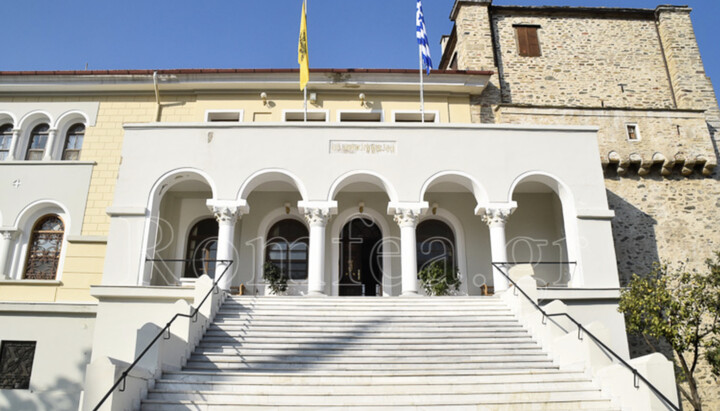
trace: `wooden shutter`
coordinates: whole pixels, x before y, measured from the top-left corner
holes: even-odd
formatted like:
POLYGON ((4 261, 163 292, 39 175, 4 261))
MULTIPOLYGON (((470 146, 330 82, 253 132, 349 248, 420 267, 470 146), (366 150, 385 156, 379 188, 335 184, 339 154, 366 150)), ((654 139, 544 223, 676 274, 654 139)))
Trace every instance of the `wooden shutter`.
POLYGON ((541 55, 538 35, 537 31, 538 27, 532 26, 515 26, 516 30, 518 42, 518 51, 520 56, 536 57, 541 55))

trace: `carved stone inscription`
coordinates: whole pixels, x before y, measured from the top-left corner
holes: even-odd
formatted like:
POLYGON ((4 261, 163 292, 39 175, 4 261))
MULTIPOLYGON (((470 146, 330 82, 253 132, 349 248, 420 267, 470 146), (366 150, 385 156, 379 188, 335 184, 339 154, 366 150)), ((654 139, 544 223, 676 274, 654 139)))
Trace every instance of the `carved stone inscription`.
POLYGON ((381 155, 394 155, 397 151, 397 143, 394 141, 330 141, 330 154, 358 154, 381 155))

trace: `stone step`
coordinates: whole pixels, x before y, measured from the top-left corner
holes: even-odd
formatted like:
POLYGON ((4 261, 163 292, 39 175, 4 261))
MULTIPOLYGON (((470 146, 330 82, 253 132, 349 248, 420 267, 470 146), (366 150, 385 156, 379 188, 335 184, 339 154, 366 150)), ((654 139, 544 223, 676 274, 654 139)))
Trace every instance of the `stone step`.
POLYGON ((225 304, 281 305, 290 305, 294 306, 303 305, 360 305, 364 306, 375 305, 422 305, 426 306, 439 305, 494 304, 504 304, 500 298, 495 296, 457 296, 422 298, 372 297, 318 297, 296 296, 271 297, 241 296, 228 296, 225 301, 225 304))
POLYGON ((264 330, 251 329, 243 331, 208 330, 205 337, 244 337, 251 336, 260 337, 277 336, 289 339, 300 338, 317 338, 323 341, 340 339, 355 338, 361 341, 366 338, 379 338, 409 339, 418 340, 428 338, 460 339, 465 338, 492 337, 516 335, 527 335, 527 331, 521 327, 500 327, 475 331, 461 331, 455 332, 448 330, 425 330, 421 331, 405 330, 398 330, 388 331, 373 329, 361 329, 333 332, 329 329, 311 330, 301 330, 290 332, 286 329, 264 330))
POLYGON ((470 353, 477 352, 481 353, 490 350, 502 350, 506 349, 517 350, 524 350, 541 349, 538 344, 529 340, 523 340, 499 343, 495 342, 462 344, 448 343, 442 345, 417 343, 418 344, 378 344, 326 343, 311 341, 305 343, 287 342, 247 342, 238 343, 234 341, 230 344, 201 342, 196 348, 196 352, 222 352, 235 353, 247 350, 260 351, 283 351, 316 350, 326 352, 341 351, 361 355, 365 352, 409 352, 422 351, 432 355, 443 352, 457 352, 470 353))
POLYGON ((502 393, 539 393, 563 391, 564 392, 597 390, 599 388, 591 382, 564 381, 546 382, 525 382, 512 384, 500 383, 466 384, 457 384, 453 381, 442 384, 426 384, 421 378, 415 384, 405 384, 365 385, 353 384, 339 385, 335 384, 323 385, 288 385, 250 384, 240 385, 228 382, 189 382, 162 380, 157 382, 152 392, 231 392, 236 394, 257 395, 387 395, 410 394, 479 394, 502 393))
POLYGON ((448 370, 486 370, 509 369, 546 368, 558 369, 551 361, 538 359, 534 360, 527 360, 513 360, 490 362, 472 362, 454 363, 450 362, 442 363, 438 362, 426 363, 419 362, 391 363, 357 363, 327 362, 269 361, 264 362, 260 361, 245 362, 239 361, 214 362, 202 361, 188 361, 185 368, 189 370, 245 370, 249 369, 264 370, 279 370, 292 371, 315 370, 340 370, 347 371, 370 370, 374 371, 381 370, 407 370, 411 371, 430 370, 440 365, 448 370))
POLYGON ((215 363, 292 363, 315 364, 364 364, 368 363, 397 364, 449 364, 456 363, 460 360, 464 363, 489 363, 518 361, 522 362, 549 361, 548 355, 542 352, 514 352, 502 354, 493 354, 462 356, 448 354, 435 356, 425 355, 373 356, 339 355, 310 355, 303 351, 278 355, 244 353, 240 355, 236 353, 226 354, 217 353, 207 354, 192 354, 188 361, 193 362, 209 361, 215 363))
POLYGON ((582 371, 563 371, 551 369, 527 369, 525 370, 486 370, 482 372, 465 373, 454 370, 443 373, 443 370, 435 370, 435 374, 407 373, 403 375, 397 375, 392 372, 379 372, 375 374, 369 374, 360 372, 353 374, 334 371, 314 371, 310 373, 252 372, 204 371, 186 371, 166 372, 160 381, 206 382, 226 382, 237 385, 250 384, 260 385, 264 384, 275 385, 402 385, 423 383, 428 385, 439 384, 446 384, 450 381, 454 384, 512 384, 536 382, 552 383, 557 382, 592 382, 582 371))
POLYGON ((599 390, 584 390, 586 391, 556 392, 507 393, 469 394, 455 394, 451 395, 441 394, 353 395, 251 395, 228 392, 162 392, 154 391, 149 394, 148 400, 196 401, 200 404, 231 404, 237 407, 259 405, 320 407, 327 406, 339 406, 349 404, 356 406, 393 406, 424 405, 428 406, 449 405, 488 404, 517 404, 543 402, 569 402, 602 401, 611 406, 610 401, 602 398, 599 390))
POLYGON ((370 332, 377 333, 414 333, 469 332, 486 332, 516 330, 522 329, 521 324, 509 322, 498 322, 459 326, 440 324, 412 325, 370 324, 344 324, 324 325, 290 324, 285 326, 260 324, 234 325, 228 325, 209 327, 207 331, 209 335, 213 335, 225 332, 230 333, 240 332, 245 333, 253 331, 262 332, 274 331, 287 333, 289 335, 299 332, 319 332, 332 334, 337 333, 366 333, 370 332))
POLYGON ((505 306, 489 307, 479 307, 476 309, 467 309, 464 307, 442 307, 430 308, 421 306, 415 307, 385 307, 371 306, 358 308, 326 307, 276 307, 272 306, 264 307, 249 307, 245 306, 231 307, 223 305, 217 314, 221 316, 226 315, 251 313, 258 314, 302 314, 308 316, 334 316, 338 315, 343 316, 369 315, 376 316, 380 315, 386 317, 399 315, 448 316, 479 315, 478 313, 508 313, 512 312, 505 306))
POLYGON ((329 324, 350 322, 359 323, 372 323, 381 322, 389 324, 435 324, 439 323, 456 324, 460 325, 465 324, 474 324, 486 322, 511 321, 518 321, 516 317, 510 314, 502 314, 483 316, 467 316, 463 317, 451 316, 418 316, 412 317, 352 316, 342 317, 338 316, 316 317, 309 317, 301 315, 259 315, 248 315, 228 316, 221 318, 216 318, 215 324, 235 324, 258 323, 277 324, 294 323, 320 324, 331 323, 329 324))
POLYGON ((203 355, 207 356, 218 355, 233 355, 238 356, 269 355, 273 356, 288 355, 339 357, 355 356, 360 357, 381 357, 416 356, 425 358, 432 357, 446 357, 461 358, 469 356, 493 355, 538 354, 544 353, 539 346, 535 346, 523 347, 484 349, 441 350, 411 349, 378 350, 363 348, 354 350, 318 348, 283 349, 232 347, 213 349, 197 348, 192 355, 203 355))
MULTIPOLYGON (((620 409, 610 406, 607 401, 591 401, 577 402, 567 401, 569 402, 545 403, 531 403, 495 404, 479 406, 474 404, 458 405, 447 405, 429 406, 425 405, 417 406, 412 405, 404 406, 369 406, 365 405, 357 406, 350 405, 332 406, 324 406, 320 409, 326 411, 340 410, 351 411, 355 410, 362 411, 426 411, 430 410, 447 411, 515 411, 519 410, 530 411, 574 411, 578 410, 589 411, 620 411, 620 409)), ((230 404, 211 404, 187 401, 178 403, 159 400, 150 400, 143 403, 142 411, 181 411, 185 410, 200 411, 237 410, 237 406, 230 404)), ((242 411, 257 411, 278 410, 281 408, 271 405, 267 406, 257 405, 253 406, 243 405, 242 411)), ((285 406, 281 409, 296 411, 318 411, 317 407, 307 407, 299 406, 285 406)))
POLYGON ((201 345, 210 344, 222 344, 267 343, 287 342, 311 344, 328 344, 369 345, 378 344, 382 345, 389 344, 395 345, 400 344, 445 344, 449 342, 456 343, 471 344, 528 342, 533 341, 527 332, 518 331, 511 333, 491 333, 484 335, 478 335, 448 338, 444 336, 430 338, 414 339, 403 337, 389 337, 382 334, 362 337, 356 336, 337 337, 329 339, 318 339, 317 335, 302 336, 296 335, 290 336, 286 334, 234 336, 220 335, 215 336, 207 335, 201 340, 201 345))

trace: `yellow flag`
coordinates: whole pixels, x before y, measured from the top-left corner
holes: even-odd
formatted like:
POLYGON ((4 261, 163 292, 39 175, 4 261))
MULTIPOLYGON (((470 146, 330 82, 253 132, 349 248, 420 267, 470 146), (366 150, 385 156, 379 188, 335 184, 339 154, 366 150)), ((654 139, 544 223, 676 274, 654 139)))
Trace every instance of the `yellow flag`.
POLYGON ((303 90, 305 89, 309 80, 309 59, 308 52, 307 31, 306 2, 304 0, 303 2, 299 40, 298 53, 298 62, 300 65, 300 89, 303 90))

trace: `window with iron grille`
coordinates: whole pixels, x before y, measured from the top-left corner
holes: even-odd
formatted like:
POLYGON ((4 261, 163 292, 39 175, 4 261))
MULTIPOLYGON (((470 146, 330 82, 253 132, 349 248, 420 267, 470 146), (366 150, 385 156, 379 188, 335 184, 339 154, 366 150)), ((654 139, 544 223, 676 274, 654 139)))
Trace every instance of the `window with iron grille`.
POLYGON ((23 279, 44 280, 52 280, 56 279, 64 233, 64 224, 58 215, 49 215, 40 219, 33 229, 30 242, 28 249, 28 256, 23 279))
POLYGON ((34 128, 31 132, 26 156, 26 160, 42 160, 45 150, 49 134, 49 130, 50 128, 48 124, 40 124, 34 128))
POLYGON ((3 341, 0 347, 0 389, 29 389, 30 381, 36 346, 36 342, 32 341, 3 341))
POLYGON ((79 160, 85 133, 85 124, 74 124, 68 131, 66 136, 62 159, 65 160, 79 160))

